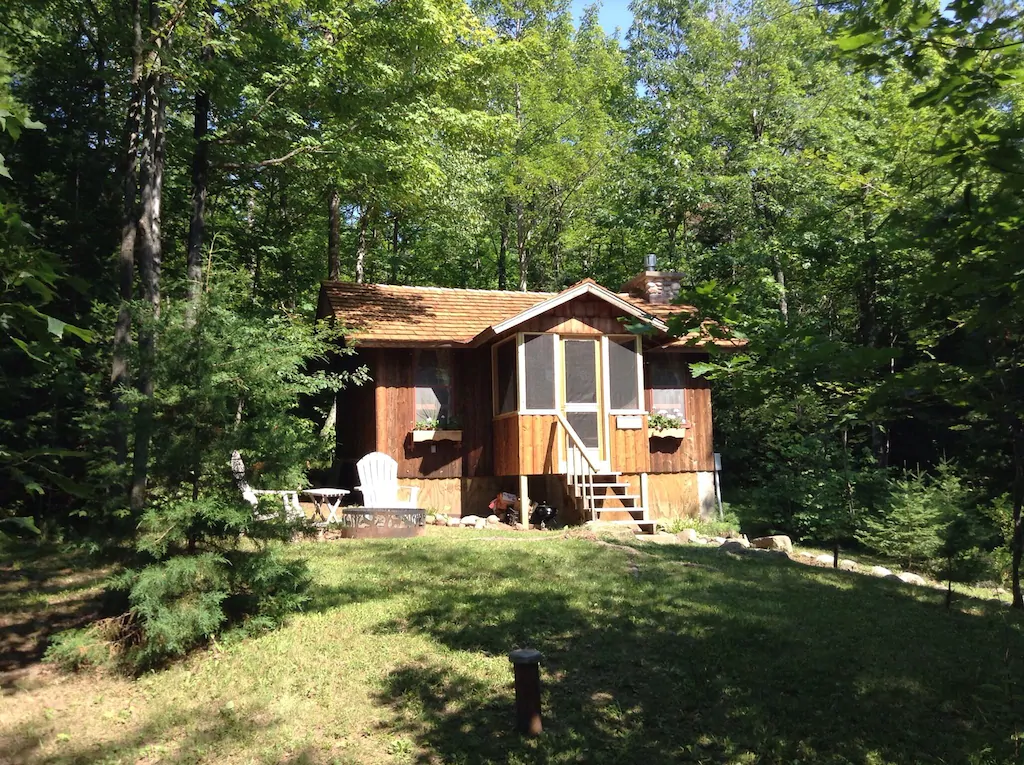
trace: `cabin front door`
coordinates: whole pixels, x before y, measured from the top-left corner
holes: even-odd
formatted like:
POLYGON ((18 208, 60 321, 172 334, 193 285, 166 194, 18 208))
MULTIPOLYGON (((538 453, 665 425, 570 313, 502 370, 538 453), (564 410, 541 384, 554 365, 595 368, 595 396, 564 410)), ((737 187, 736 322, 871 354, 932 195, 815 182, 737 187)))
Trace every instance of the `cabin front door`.
POLYGON ((568 423, 587 450, 592 460, 599 463, 603 461, 603 436, 601 402, 600 344, 598 340, 587 338, 569 338, 561 338, 564 376, 563 382, 561 407, 568 423))

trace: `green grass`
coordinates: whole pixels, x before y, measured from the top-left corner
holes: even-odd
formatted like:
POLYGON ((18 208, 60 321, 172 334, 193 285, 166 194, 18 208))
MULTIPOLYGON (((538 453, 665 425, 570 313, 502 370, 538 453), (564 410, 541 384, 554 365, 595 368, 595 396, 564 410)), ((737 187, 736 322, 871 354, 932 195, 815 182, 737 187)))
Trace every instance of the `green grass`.
POLYGON ((48 670, 33 685, 10 688, 0 700, 0 762, 67 762, 609 763, 700 762, 757 763, 1021 763, 1016 741, 1024 734, 1024 637, 1019 616, 991 601, 961 599, 952 613, 943 609, 943 592, 756 556, 735 557, 699 547, 641 545, 639 553, 558 535, 524 535, 433 529, 427 538, 399 541, 302 543, 291 549, 308 559, 317 583, 309 608, 283 628, 256 639, 213 647, 174 667, 133 681, 92 675, 63 678, 48 670), (525 645, 544 652, 545 732, 536 740, 523 740, 512 731, 513 693, 507 651, 525 645))

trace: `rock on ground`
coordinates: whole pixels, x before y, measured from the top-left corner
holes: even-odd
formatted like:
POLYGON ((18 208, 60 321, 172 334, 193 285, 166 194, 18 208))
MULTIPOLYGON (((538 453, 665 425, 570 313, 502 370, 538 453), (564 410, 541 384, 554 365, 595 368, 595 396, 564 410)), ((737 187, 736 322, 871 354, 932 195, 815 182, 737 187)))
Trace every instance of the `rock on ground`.
POLYGON ((840 559, 839 564, 839 569, 847 571, 854 571, 858 570, 859 566, 855 561, 848 559, 840 559))
POLYGON ((694 543, 698 541, 698 535, 695 529, 687 528, 677 534, 677 538, 684 543, 694 543))
POLYGON ((450 527, 457 527, 462 525, 460 518, 450 518, 446 520, 446 525, 450 527))
POLYGON ((473 515, 468 515, 461 518, 461 525, 466 526, 475 526, 477 522, 481 520, 479 516, 473 515))
POLYGON ((793 548, 791 540, 787 535, 774 535, 772 536, 762 537, 751 540, 751 544, 754 548, 770 550, 781 551, 792 554, 793 548))
POLYGON ((728 540, 718 548, 721 552, 725 552, 737 554, 747 554, 750 552, 750 548, 744 545, 738 540, 728 540))
POLYGON ((497 515, 491 513, 486 519, 487 524, 497 524, 501 522, 497 515))
POLYGON ((897 575, 897 578, 904 583, 920 586, 926 585, 926 581, 921 576, 908 572, 903 572, 897 575))
POLYGON ((644 542, 652 542, 658 544, 680 544, 681 542, 676 535, 665 533, 658 533, 660 534, 646 535, 641 536, 644 542))
POLYGON ((815 557, 815 561, 821 564, 830 566, 834 565, 834 558, 832 555, 822 554, 815 557))
POLYGON ((888 569, 884 567, 880 566, 875 566, 871 569, 870 573, 875 576, 884 577, 891 576, 892 572, 888 569))

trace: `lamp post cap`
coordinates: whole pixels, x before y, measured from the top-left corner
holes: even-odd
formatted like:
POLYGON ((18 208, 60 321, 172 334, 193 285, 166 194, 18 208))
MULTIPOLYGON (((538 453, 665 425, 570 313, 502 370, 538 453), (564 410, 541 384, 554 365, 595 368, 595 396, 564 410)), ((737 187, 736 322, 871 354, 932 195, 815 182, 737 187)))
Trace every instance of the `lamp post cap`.
POLYGON ((536 664, 541 662, 543 657, 540 651, 529 648, 522 648, 514 650, 509 653, 509 660, 514 664, 536 664))

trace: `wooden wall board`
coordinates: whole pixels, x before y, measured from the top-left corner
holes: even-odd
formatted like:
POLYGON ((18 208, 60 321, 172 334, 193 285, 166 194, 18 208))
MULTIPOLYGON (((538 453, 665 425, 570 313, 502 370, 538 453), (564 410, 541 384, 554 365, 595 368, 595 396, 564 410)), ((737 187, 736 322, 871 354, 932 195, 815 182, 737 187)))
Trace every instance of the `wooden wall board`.
POLYGON ((455 369, 455 404, 462 426, 463 437, 462 446, 462 475, 470 477, 490 476, 494 473, 493 450, 491 363, 490 347, 472 350, 458 350, 451 352, 455 369))
POLYGON ((648 491, 650 499, 649 517, 659 519, 693 518, 699 516, 700 508, 697 473, 689 472, 686 473, 648 474, 648 491))
POLYGON ((516 414, 510 414, 493 420, 493 436, 494 472, 501 476, 512 476, 520 474, 519 450, 520 442, 520 416, 516 414))
MULTIPOLYGON (((651 438, 649 442, 651 473, 681 473, 714 470, 711 391, 708 381, 703 378, 694 378, 687 372, 685 383, 685 402, 687 424, 685 437, 681 439, 651 438)), ((651 390, 648 386, 645 391, 646 407, 651 407, 651 390)), ((694 356, 686 361, 698 361, 702 357, 694 356)), ((651 377, 645 374, 645 381, 651 377)))
POLYGON ((413 442, 411 434, 416 421, 416 394, 414 384, 416 351, 409 349, 375 349, 371 371, 376 388, 374 406, 376 417, 375 449, 391 456, 399 462, 399 477, 449 478, 486 475, 493 471, 493 443, 490 410, 490 356, 488 349, 452 350, 452 384, 454 409, 461 422, 462 441, 413 442))
POLYGON ((612 469, 623 473, 637 473, 648 472, 650 468, 650 455, 648 437, 647 417, 642 417, 642 427, 638 429, 618 429, 617 424, 617 415, 608 415, 608 426, 606 431, 609 435, 610 445, 610 458, 612 469))
POLYGON ((558 471, 558 424, 556 415, 520 415, 519 420, 519 469, 522 474, 533 475, 552 473, 558 471))
MULTIPOLYGON (((429 512, 435 512, 458 516, 463 514, 462 478, 413 478, 405 477, 399 479, 399 485, 404 486, 411 486, 420 488, 417 505, 429 512)), ((398 496, 404 498, 404 492, 398 496)))

